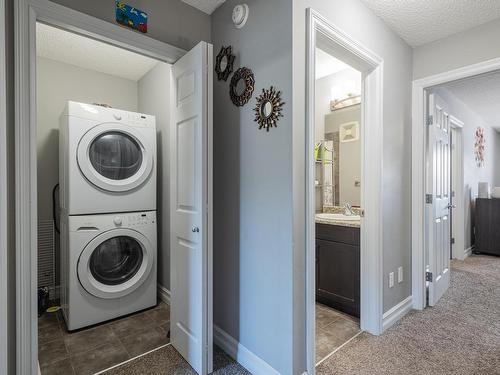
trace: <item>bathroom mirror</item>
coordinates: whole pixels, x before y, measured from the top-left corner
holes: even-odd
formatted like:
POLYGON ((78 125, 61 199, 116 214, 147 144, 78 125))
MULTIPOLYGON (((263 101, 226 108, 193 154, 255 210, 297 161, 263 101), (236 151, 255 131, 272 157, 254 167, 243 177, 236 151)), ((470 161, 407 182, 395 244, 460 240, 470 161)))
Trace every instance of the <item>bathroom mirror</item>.
POLYGON ((216 58, 215 69, 217 76, 218 80, 222 80, 226 81, 230 74, 233 70, 233 65, 235 57, 232 53, 232 46, 224 47, 223 45, 220 51, 216 58))
POLYGON ((317 119, 317 128, 315 146, 315 156, 316 168, 315 172, 316 188, 316 211, 321 211, 324 206, 341 206, 349 204, 355 207, 361 205, 361 144, 360 137, 361 105, 357 104, 350 107, 334 111, 330 111, 317 119))
POLYGON ((257 103, 254 110, 255 112, 255 121, 259 123, 259 129, 264 128, 268 131, 270 127, 276 127, 278 119, 283 116, 282 112, 282 108, 285 103, 281 99, 281 92, 276 90, 271 86, 269 90, 263 89, 261 95, 257 99, 257 103))
POLYGON ((254 89, 255 83, 255 79, 252 71, 245 67, 240 68, 234 73, 230 83, 230 96, 233 103, 237 106, 242 106, 248 102, 252 96, 254 89))

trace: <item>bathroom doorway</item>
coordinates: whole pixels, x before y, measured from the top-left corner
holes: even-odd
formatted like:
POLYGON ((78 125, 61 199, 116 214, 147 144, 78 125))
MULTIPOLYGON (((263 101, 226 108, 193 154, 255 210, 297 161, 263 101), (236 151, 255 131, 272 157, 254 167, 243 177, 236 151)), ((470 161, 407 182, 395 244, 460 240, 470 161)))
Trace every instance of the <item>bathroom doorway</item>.
POLYGON ((391 324, 389 320, 384 321, 382 311, 382 222, 381 218, 382 128, 381 110, 383 99, 381 87, 383 61, 344 33, 314 10, 308 9, 306 127, 307 140, 306 147, 307 172, 306 197, 306 336, 308 373, 315 374, 315 366, 354 340, 363 331, 378 335, 391 324))

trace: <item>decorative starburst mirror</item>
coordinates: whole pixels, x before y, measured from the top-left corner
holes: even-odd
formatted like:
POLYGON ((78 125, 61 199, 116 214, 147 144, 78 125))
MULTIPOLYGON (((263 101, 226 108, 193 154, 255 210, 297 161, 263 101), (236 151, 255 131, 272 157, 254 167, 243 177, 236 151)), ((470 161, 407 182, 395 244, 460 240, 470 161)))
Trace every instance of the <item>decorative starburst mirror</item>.
POLYGON ((257 97, 257 103, 254 109, 255 113, 255 121, 259 123, 259 129, 265 128, 268 132, 270 127, 277 127, 277 122, 281 116, 283 118, 282 108, 285 103, 281 98, 281 91, 276 91, 272 85, 269 90, 263 89, 261 95, 257 97))

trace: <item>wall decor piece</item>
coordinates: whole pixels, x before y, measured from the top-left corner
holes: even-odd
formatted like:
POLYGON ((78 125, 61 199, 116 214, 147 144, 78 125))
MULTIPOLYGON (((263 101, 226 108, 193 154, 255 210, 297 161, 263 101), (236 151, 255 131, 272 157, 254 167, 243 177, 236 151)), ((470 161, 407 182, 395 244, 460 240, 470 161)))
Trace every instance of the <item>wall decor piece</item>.
POLYGON ((254 110, 255 112, 255 121, 259 123, 259 129, 264 128, 268 131, 270 127, 277 127, 277 122, 281 116, 283 118, 282 108, 285 103, 281 99, 281 91, 276 91, 272 85, 268 90, 263 89, 261 95, 257 97, 257 103, 254 110))
POLYGON ((138 9, 124 3, 123 1, 115 0, 115 14, 117 23, 126 27, 128 27, 143 33, 147 33, 147 28, 148 14, 138 9))
POLYGON ((230 74, 233 70, 233 65, 235 57, 232 53, 232 47, 230 46, 226 47, 222 46, 220 51, 216 58, 215 71, 216 71, 218 80, 222 80, 226 81, 230 74))
POLYGON ((482 167, 484 166, 485 158, 485 139, 484 128, 478 126, 475 132, 475 152, 476 162, 478 167, 482 167))
POLYGON ((233 75, 230 84, 230 96, 233 103, 237 106, 242 106, 248 102, 252 96, 254 89, 255 84, 255 80, 253 72, 249 68, 243 67, 237 70, 233 75))
POLYGON ((345 123, 339 126, 340 132, 340 142, 350 142, 355 141, 359 139, 359 122, 355 121, 351 122, 345 123))
POLYGON ((241 29, 246 23, 248 19, 249 13, 249 8, 247 4, 242 4, 235 6, 232 13, 232 19, 233 23, 236 28, 241 29))

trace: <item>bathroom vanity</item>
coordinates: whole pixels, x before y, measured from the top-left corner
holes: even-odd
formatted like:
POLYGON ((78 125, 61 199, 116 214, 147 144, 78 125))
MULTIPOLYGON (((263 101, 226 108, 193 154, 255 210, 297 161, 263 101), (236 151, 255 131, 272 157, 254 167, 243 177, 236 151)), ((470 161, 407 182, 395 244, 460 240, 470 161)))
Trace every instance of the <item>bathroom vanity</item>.
POLYGON ((335 309, 357 317, 360 313, 360 236, 359 219, 339 215, 317 214, 316 219, 316 300, 335 309))

